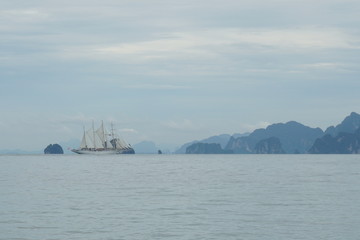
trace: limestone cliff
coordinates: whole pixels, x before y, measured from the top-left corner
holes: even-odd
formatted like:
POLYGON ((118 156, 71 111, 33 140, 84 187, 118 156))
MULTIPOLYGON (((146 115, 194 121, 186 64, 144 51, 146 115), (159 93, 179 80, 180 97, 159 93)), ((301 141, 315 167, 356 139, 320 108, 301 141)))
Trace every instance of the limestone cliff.
POLYGON ((326 135, 321 138, 317 139, 312 147, 309 151, 309 153, 318 154, 360 154, 360 128, 354 133, 348 133, 344 132, 340 133, 335 137, 334 137, 329 134, 326 135))
POLYGON ((284 154, 285 152, 282 148, 281 143, 279 139, 275 137, 269 137, 271 138, 264 139, 258 142, 255 147, 254 152, 254 153, 259 154, 284 154))
POLYGON ((354 112, 353 112, 348 116, 339 124, 334 127, 335 126, 331 126, 326 129, 325 134, 329 134, 333 136, 334 137, 338 135, 340 133, 354 133, 359 127, 360 129, 360 115, 354 112))
POLYGON ((232 153, 232 151, 227 151, 222 149, 220 144, 212 143, 195 143, 186 148, 186 154, 225 154, 232 153))

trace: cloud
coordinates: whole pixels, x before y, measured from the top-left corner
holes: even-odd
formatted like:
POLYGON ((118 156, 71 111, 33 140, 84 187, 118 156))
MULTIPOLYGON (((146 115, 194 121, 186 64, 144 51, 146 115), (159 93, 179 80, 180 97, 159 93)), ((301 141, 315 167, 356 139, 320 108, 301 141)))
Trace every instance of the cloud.
POLYGON ((275 52, 279 51, 293 53, 316 51, 326 49, 360 49, 360 39, 339 29, 333 28, 309 28, 287 29, 262 29, 240 28, 218 28, 216 29, 199 30, 187 32, 178 32, 168 33, 166 37, 161 36, 157 39, 105 45, 93 45, 72 47, 64 49, 62 53, 64 57, 87 57, 99 59, 120 59, 128 61, 146 61, 180 59, 213 59, 233 53, 247 53, 251 52, 259 54, 265 51, 275 52))
POLYGON ((47 12, 45 12, 39 9, 33 8, 27 8, 25 9, 14 9, 4 10, 0 10, 0 14, 3 19, 4 20, 17 22, 26 21, 32 21, 43 20, 49 17, 51 15, 47 12))
POLYGON ((341 68, 345 66, 347 66, 346 65, 342 63, 324 62, 320 62, 316 63, 306 64, 299 65, 300 68, 311 69, 330 69, 341 68))
POLYGON ((82 113, 77 113, 79 114, 71 115, 58 115, 50 121, 54 123, 55 124, 59 124, 57 123, 64 124, 74 124, 81 125, 85 123, 89 123, 93 121, 94 119, 82 113))
POLYGON ((357 72, 358 68, 356 64, 344 62, 314 62, 316 63, 300 64, 294 67, 299 70, 302 71, 306 71, 311 72, 318 71, 333 72, 344 73, 348 73, 357 72))
POLYGON ((177 130, 191 130, 196 128, 194 124, 190 120, 186 119, 185 119, 181 121, 169 121, 162 124, 169 128, 177 130))
POLYGON ((134 129, 128 128, 122 128, 124 129, 120 129, 117 131, 124 133, 138 133, 138 131, 134 129))
POLYGON ((138 84, 136 85, 130 85, 124 86, 125 88, 136 89, 140 89, 157 90, 175 90, 188 89, 192 87, 188 86, 179 85, 165 84, 138 84))
POLYGON ((24 32, 37 31, 42 28, 39 24, 44 23, 50 19, 51 15, 47 12, 40 9, 34 8, 26 8, 22 9, 14 9, 0 10, 0 19, 1 17, 0 26, 0 31, 4 31, 7 33, 15 33, 24 32))
POLYGON ((256 129, 265 128, 271 124, 271 123, 264 121, 259 122, 254 124, 241 124, 241 129, 245 130, 243 131, 251 132, 255 130, 256 129))

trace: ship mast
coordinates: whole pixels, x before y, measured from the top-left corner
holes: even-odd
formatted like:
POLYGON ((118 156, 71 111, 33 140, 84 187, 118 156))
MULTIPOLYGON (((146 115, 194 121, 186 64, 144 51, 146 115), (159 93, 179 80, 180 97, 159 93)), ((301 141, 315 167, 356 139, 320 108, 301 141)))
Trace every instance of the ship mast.
POLYGON ((116 150, 116 140, 114 136, 114 131, 113 124, 111 121, 111 135, 114 147, 116 150))
POLYGON ((87 147, 86 137, 85 126, 83 126, 83 131, 84 131, 83 135, 83 139, 85 147, 86 149, 87 147))
POLYGON ((96 145, 95 134, 94 125, 94 121, 93 119, 92 124, 93 135, 94 149, 96 149, 96 145))
POLYGON ((101 124, 102 130, 102 136, 103 134, 102 139, 103 143, 102 143, 104 148, 107 149, 107 138, 105 132, 103 121, 102 119, 102 126, 101 124))

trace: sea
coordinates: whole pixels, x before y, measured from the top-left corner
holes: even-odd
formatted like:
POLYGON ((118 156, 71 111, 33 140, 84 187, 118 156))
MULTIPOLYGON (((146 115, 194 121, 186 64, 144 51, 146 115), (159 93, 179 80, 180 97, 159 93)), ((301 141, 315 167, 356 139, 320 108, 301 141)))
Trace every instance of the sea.
POLYGON ((150 155, 129 155, 98 156, 80 155, 0 155, 0 240, 73 240, 80 239, 89 240, 166 239, 263 240, 290 240, 294 239, 335 240, 360 240, 360 155, 150 155))

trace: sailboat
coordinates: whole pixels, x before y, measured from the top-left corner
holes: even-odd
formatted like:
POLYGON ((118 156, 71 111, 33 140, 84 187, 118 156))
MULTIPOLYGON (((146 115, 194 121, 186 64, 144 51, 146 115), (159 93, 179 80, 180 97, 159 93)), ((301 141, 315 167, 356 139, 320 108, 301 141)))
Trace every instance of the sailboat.
POLYGON ((72 149, 71 151, 78 154, 91 154, 95 155, 110 154, 134 154, 135 152, 131 145, 126 142, 117 135, 114 131, 113 125, 111 123, 111 130, 110 134, 104 127, 103 121, 100 127, 95 130, 94 127, 94 122, 91 129, 86 130, 84 129, 83 137, 79 149, 72 149))

